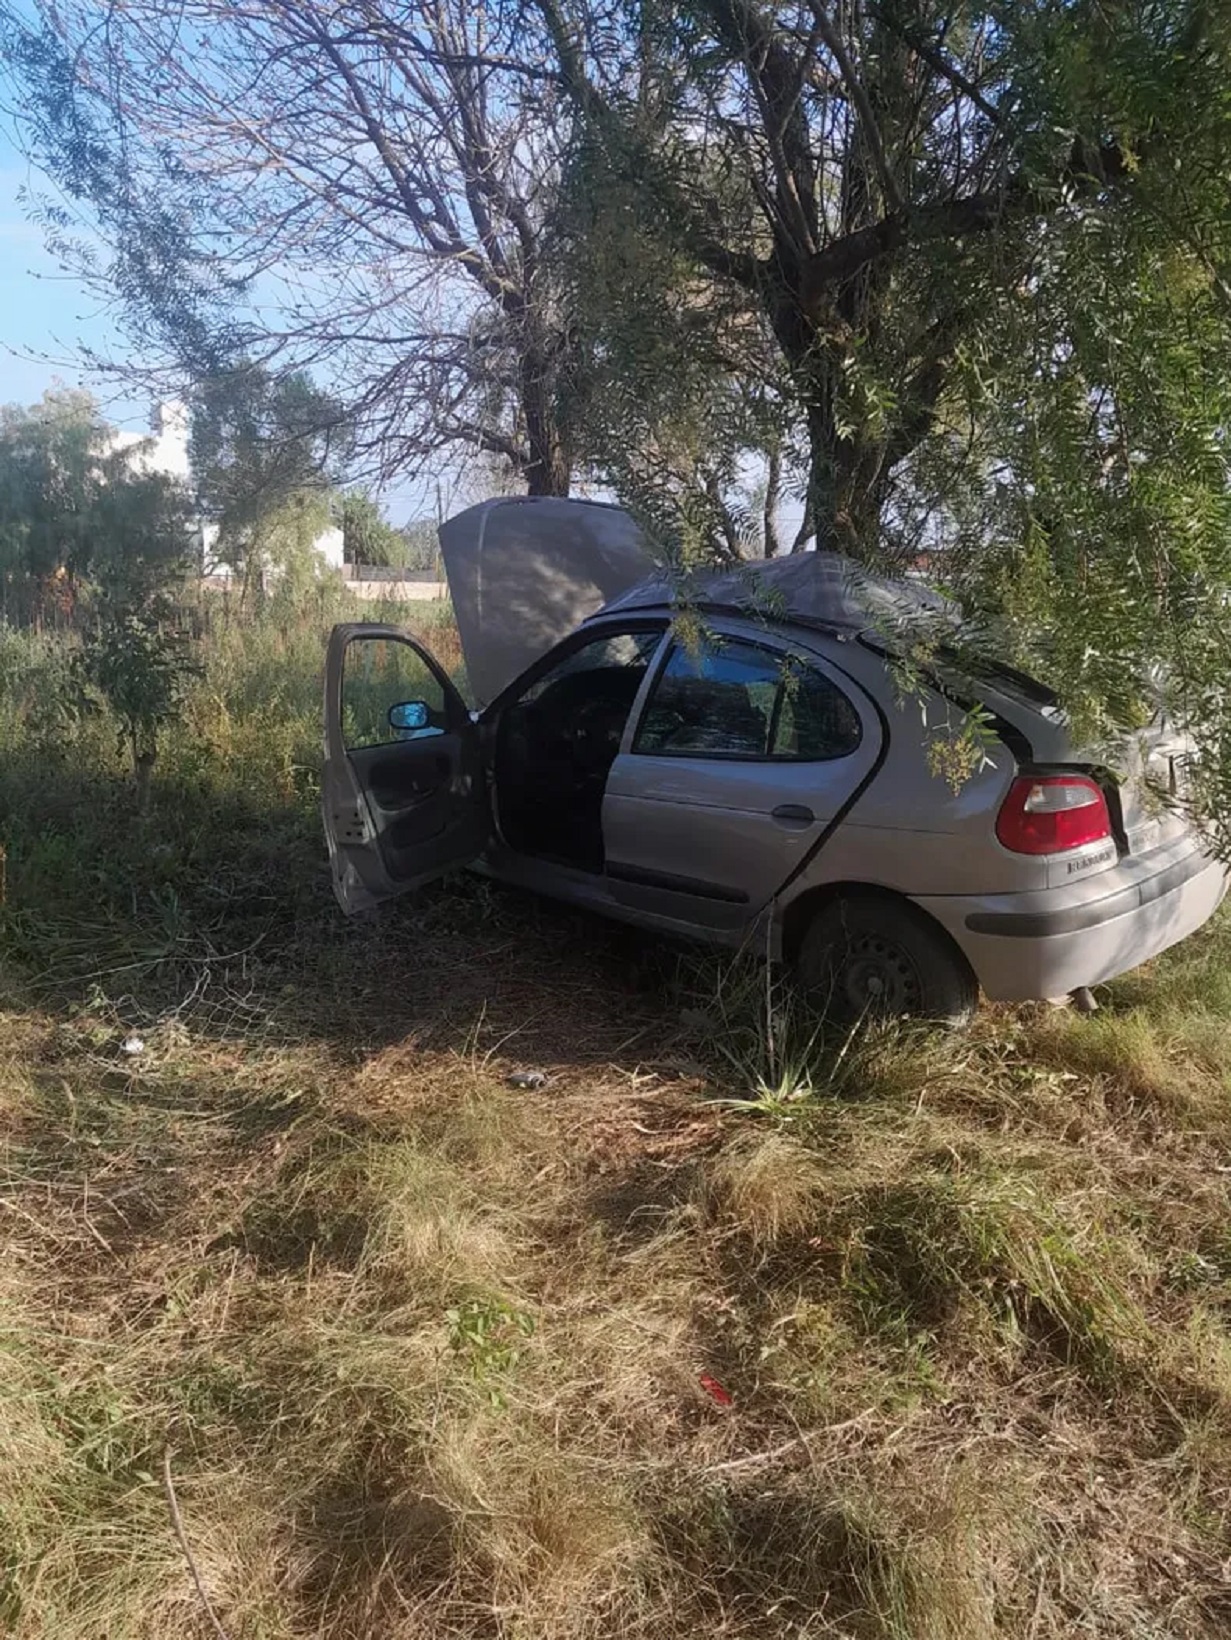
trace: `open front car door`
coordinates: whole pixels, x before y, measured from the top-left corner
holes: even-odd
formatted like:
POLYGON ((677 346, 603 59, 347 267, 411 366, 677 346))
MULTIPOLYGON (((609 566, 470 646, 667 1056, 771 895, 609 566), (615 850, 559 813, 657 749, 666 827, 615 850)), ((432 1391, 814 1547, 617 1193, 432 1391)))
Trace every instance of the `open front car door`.
POLYGON ((478 857, 488 841, 490 820, 479 746, 479 731, 447 674, 426 648, 400 628, 372 623, 349 623, 334 627, 328 645, 324 685, 325 757, 322 779, 322 808, 335 894, 345 914, 354 914, 421 885, 478 857))

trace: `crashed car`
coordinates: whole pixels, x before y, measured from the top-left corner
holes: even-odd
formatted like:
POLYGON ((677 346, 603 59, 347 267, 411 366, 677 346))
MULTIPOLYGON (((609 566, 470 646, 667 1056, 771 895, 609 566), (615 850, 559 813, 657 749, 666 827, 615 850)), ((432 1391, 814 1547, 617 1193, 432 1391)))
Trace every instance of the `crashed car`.
POLYGON ((1183 750, 1156 727, 1127 739, 1113 769, 1074 746, 1051 691, 1010 668, 982 661, 964 699, 940 673, 904 692, 885 633, 897 619, 939 607, 922 588, 877 579, 820 552, 692 576, 684 605, 623 511, 595 503, 529 498, 473 506, 441 527, 441 543, 474 711, 423 642, 397 627, 356 622, 333 629, 326 664, 323 814, 337 899, 352 914, 463 866, 650 929, 759 952, 792 965, 805 989, 847 1018, 873 1012, 961 1021, 979 999, 1023 1000, 1082 992, 1151 958, 1204 924, 1225 894, 1225 871, 1178 811, 1152 794, 1174 785, 1183 750), (954 783, 935 769, 928 742, 953 720, 955 698, 978 707, 989 737, 980 767, 954 783))

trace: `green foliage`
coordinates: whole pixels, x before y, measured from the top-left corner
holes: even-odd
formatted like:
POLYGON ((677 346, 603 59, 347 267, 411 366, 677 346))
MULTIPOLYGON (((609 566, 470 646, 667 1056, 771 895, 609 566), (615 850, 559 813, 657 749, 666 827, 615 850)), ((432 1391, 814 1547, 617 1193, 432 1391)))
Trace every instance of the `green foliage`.
POLYGON ((192 669, 184 641, 173 627, 171 613, 161 601, 142 604, 104 603, 86 637, 82 653, 83 676, 95 688, 120 723, 122 741, 129 749, 138 786, 138 805, 143 811, 147 803, 148 771, 156 755, 159 732, 175 717, 187 675, 192 669))
POLYGON ((39 633, 9 625, 0 625, 0 699, 4 709, 0 721, 0 752, 14 753, 18 743, 34 747, 39 755, 62 747, 79 726, 81 682, 75 649, 52 633, 39 633))
POLYGON ((404 535, 387 522, 377 501, 364 490, 345 490, 335 500, 334 515, 343 533, 343 554, 345 562, 357 565, 403 567, 407 553, 407 543, 404 535))
POLYGON ((1082 208, 1036 251, 1029 278, 1019 289, 985 292, 986 329, 971 333, 950 395, 946 435, 918 461, 920 488, 934 497, 932 527, 946 542, 942 569, 994 649, 1053 683, 1081 732, 1095 743, 1149 717, 1161 698, 1172 717, 1196 729, 1200 756, 1190 769, 1197 806, 1223 828, 1231 786, 1230 700, 1224 683, 1231 630, 1231 478, 1225 438, 1231 419, 1231 306, 1210 261, 1231 252, 1231 213, 1204 194, 1201 250, 1183 243, 1168 201, 1172 179, 1143 164, 1136 181, 1140 208, 1134 213, 1101 205, 1082 208))
POLYGON ((437 525, 431 520, 421 519, 411 521, 401 527, 399 533, 402 538, 401 556, 396 561, 405 569, 416 571, 431 572, 439 576, 442 571, 437 525))
POLYGON ((51 390, 30 410, 11 405, 0 409, 0 574, 6 602, 16 614, 26 613, 51 579, 60 574, 70 579, 88 571, 95 547, 107 430, 92 399, 85 393, 51 390))
POLYGON ((198 498, 204 512, 217 528, 217 555, 244 575, 245 590, 261 581, 267 569, 301 563, 312 541, 329 523, 328 489, 349 447, 350 428, 336 400, 316 388, 304 374, 275 377, 259 366, 242 363, 204 378, 194 397, 190 446, 198 498))
POLYGON ((577 347, 585 362, 572 382, 566 411, 594 471, 638 517, 652 539, 678 563, 758 554, 767 548, 765 514, 781 498, 767 497, 755 478, 771 453, 780 459, 792 446, 792 414, 783 397, 768 330, 749 302, 731 287, 700 279, 639 167, 652 138, 631 115, 632 130, 608 129, 604 141, 583 144, 566 175, 564 256, 575 310, 577 347))
POLYGON ((49 393, 33 411, 8 410, 0 423, 0 559, 8 615, 26 619, 46 615, 49 602, 82 630, 82 645, 74 657, 72 689, 56 689, 45 704, 45 722, 57 723, 101 700, 117 718, 121 742, 130 752, 142 807, 159 731, 173 716, 188 661, 177 598, 193 561, 194 541, 187 493, 173 477, 140 470, 141 452, 119 447, 88 395, 49 393))
POLYGON ((25 6, 0 5, 0 65, 23 86, 21 102, 23 125, 59 184, 51 197, 33 190, 25 196, 58 261, 87 277, 103 273, 109 300, 118 303, 138 344, 149 350, 171 333, 178 338, 180 372, 196 378, 242 353, 247 328, 236 323, 235 305, 246 293, 248 282, 227 270, 216 242, 204 251, 192 243, 188 224, 209 209, 209 187, 195 173, 190 157, 160 143, 152 166, 143 173, 131 164, 132 151, 91 98, 82 95, 78 62, 54 29, 39 26, 25 6), (89 200, 92 244, 82 244, 82 205, 89 200), (98 235, 109 248, 103 271, 98 252, 98 235))
POLYGON ((470 1377, 484 1388, 492 1405, 498 1407, 505 1404, 499 1381, 516 1367, 525 1343, 535 1331, 532 1315, 497 1297, 476 1295, 447 1310, 445 1317, 451 1349, 465 1361, 470 1377))
POLYGON ((143 932, 128 954, 146 977, 175 972, 177 943, 187 924, 206 929, 220 916, 298 915, 318 903, 321 657, 332 624, 357 617, 407 622, 406 606, 359 605, 333 582, 317 583, 305 594, 284 578, 267 598, 242 615, 215 593, 202 592, 187 611, 202 637, 194 642, 178 686, 176 714, 159 732, 156 763, 148 770, 151 825, 132 825, 131 750, 119 718, 83 673, 83 637, 0 627, 0 802, 11 902, 31 917, 31 937, 57 944, 63 975, 99 966, 81 933, 84 905, 99 940, 135 915, 143 932))

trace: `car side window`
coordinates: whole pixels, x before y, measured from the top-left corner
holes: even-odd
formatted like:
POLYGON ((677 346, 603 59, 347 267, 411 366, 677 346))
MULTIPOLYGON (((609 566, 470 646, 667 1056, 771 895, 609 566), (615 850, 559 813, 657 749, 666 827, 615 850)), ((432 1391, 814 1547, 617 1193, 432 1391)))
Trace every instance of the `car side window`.
POLYGON ((862 738, 861 720, 851 701, 830 679, 816 668, 791 655, 781 660, 782 680, 771 750, 774 756, 800 760, 822 761, 846 756, 856 750, 862 738))
POLYGON ((633 749, 638 754, 687 757, 734 757, 772 760, 819 761, 845 757, 857 749, 863 732, 859 716, 849 699, 819 669, 798 657, 754 644, 710 635, 696 645, 676 643, 656 683, 642 719, 633 749))
POLYGON ((394 637, 357 637, 347 646, 343 663, 342 714, 344 741, 349 751, 442 735, 449 728, 446 696, 442 684, 414 648, 394 637), (401 728, 389 715, 393 708, 414 703, 422 707, 417 728, 401 728))

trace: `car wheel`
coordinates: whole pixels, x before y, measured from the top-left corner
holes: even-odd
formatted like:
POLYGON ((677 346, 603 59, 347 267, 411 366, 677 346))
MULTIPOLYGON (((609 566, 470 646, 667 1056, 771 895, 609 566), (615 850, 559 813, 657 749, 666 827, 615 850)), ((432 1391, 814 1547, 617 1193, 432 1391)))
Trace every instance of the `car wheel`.
POLYGON ((961 953, 921 914, 905 903, 887 898, 849 895, 829 902, 815 915, 801 942, 796 963, 797 978, 804 995, 824 1013, 845 1024, 864 1018, 914 1017, 959 1026, 969 1022, 978 1004, 978 983, 961 953))

